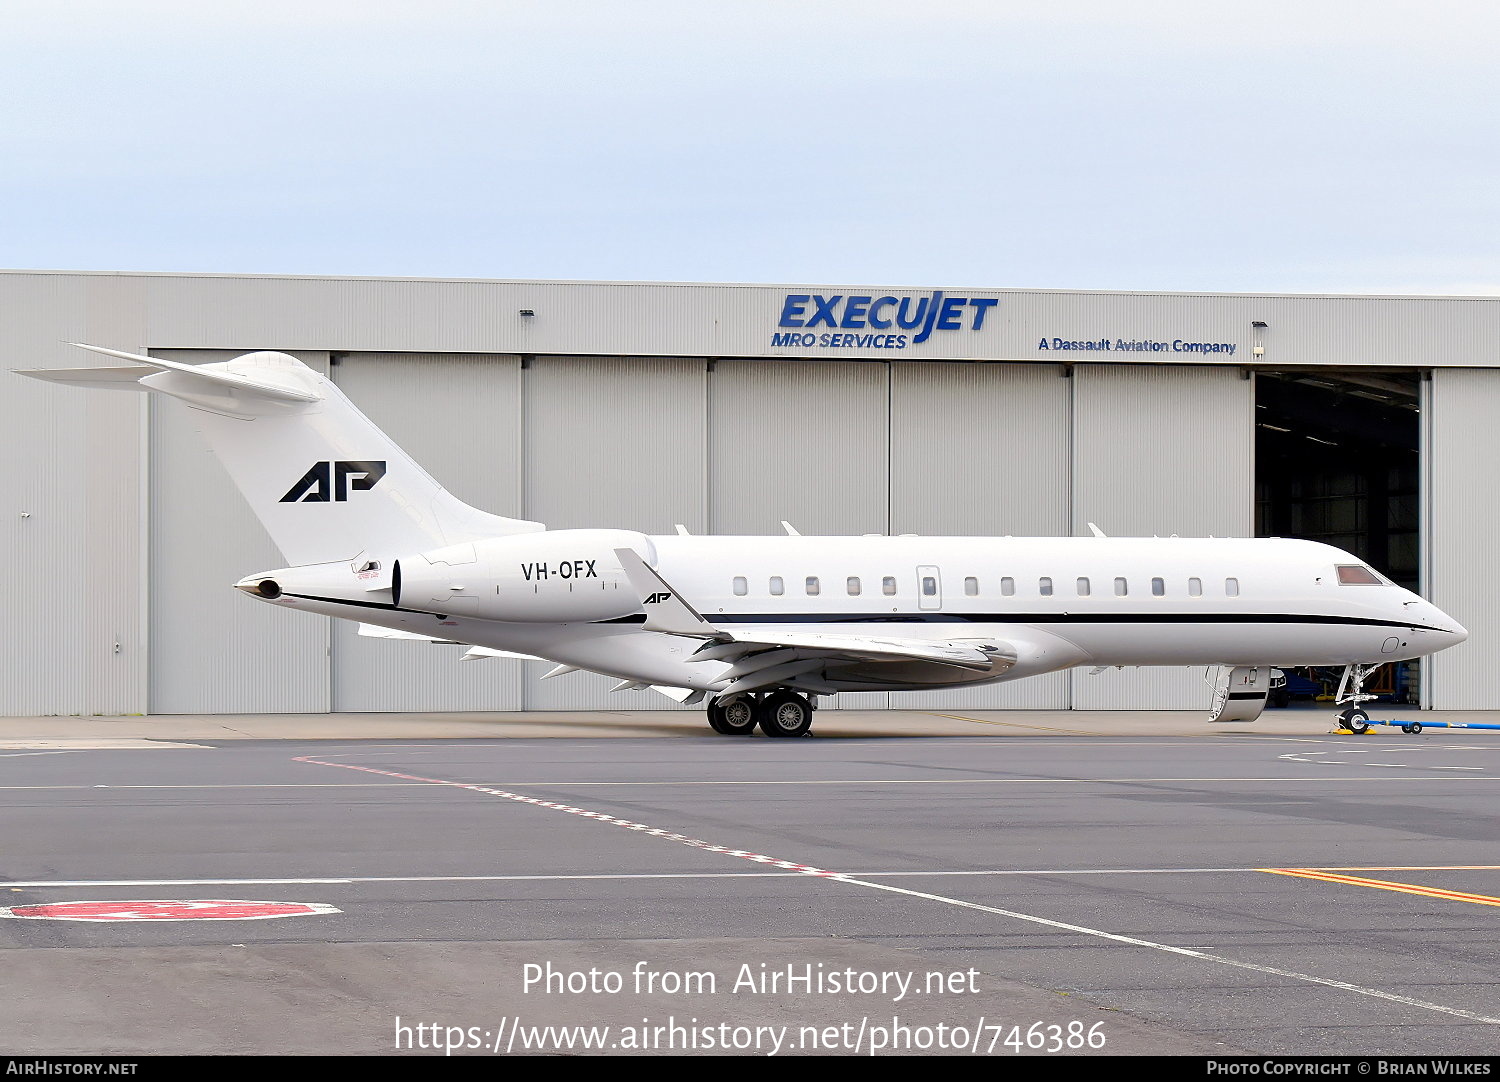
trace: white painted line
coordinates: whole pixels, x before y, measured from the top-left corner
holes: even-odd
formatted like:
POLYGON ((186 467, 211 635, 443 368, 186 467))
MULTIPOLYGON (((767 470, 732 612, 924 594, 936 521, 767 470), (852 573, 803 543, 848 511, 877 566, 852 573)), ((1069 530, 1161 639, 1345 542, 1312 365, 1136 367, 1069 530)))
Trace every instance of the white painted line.
POLYGON ((35 751, 19 752, 6 752, 0 753, 0 757, 16 757, 46 755, 75 754, 78 749, 72 749, 68 750, 35 751))
POLYGON ((134 784, 114 785, 102 784, 12 786, 0 786, 0 791, 98 790, 200 790, 279 789, 358 789, 374 787, 399 787, 416 788, 418 783, 271 783, 134 784))
POLYGON ((891 884, 713 843, 602 813, 483 786, 385 771, 374 768, 300 757, 296 761, 386 775, 487 794, 520 803, 567 813, 711 852, 733 856, 823 879, 913 897, 1138 947, 1151 949, 1260 973, 1315 984, 1484 1023, 1500 1025, 1500 1020, 1459 1009, 1314 975, 1236 960, 1205 952, 1112 933, 1096 929, 891 884))
MULTIPOLYGON (((342 884, 607 880, 636 879, 693 879, 799 877, 803 872, 746 871, 734 872, 530 874, 394 876, 357 877, 156 879, 0 881, 0 888, 37 889, 95 887, 162 887, 250 885, 319 885, 342 884)), ((1262 873, 1263 867, 1120 869, 993 869, 861 871, 847 874, 875 877, 953 877, 1124 875, 1262 873)), ((1284 866, 1303 867, 1292 861, 1284 866)))
MULTIPOLYGON (((1216 783, 1296 786, 1399 781, 1489 782, 1500 781, 1495 775, 1467 778, 1413 776, 1398 778, 1383 776, 1329 776, 1313 778, 1234 777, 1025 778, 810 779, 713 779, 630 781, 581 781, 562 779, 540 779, 488 783, 493 786, 508 785, 553 788, 777 786, 994 785, 1112 785, 1216 783)), ((0 786, 0 791, 55 791, 100 790, 131 791, 168 790, 309 789, 351 789, 392 787, 419 788, 423 782, 357 783, 286 783, 31 785, 0 786)), ((1411 769, 1442 770, 1474 770, 1483 768, 1429 767, 1411 769)))
MULTIPOLYGON (((609 873, 305 877, 94 880, 64 880, 0 881, 0 888, 25 889, 141 887, 308 885, 347 885, 397 883, 464 883, 471 882, 718 879, 741 878, 799 878, 805 872, 764 871, 735 872, 609 873)), ((1024 877, 1055 877, 1137 875, 1183 875, 1264 873, 1264 866, 1237 867, 1145 868, 1056 868, 932 870, 865 870, 842 873, 850 876, 868 878, 1024 877)), ((1500 865, 1380 866, 1321 868, 1290 861, 1281 866, 1350 872, 1475 870, 1500 871, 1500 865)))
POLYGON ((192 749, 213 750, 207 745, 172 741, 163 739, 134 738, 0 740, 0 750, 139 750, 192 749))

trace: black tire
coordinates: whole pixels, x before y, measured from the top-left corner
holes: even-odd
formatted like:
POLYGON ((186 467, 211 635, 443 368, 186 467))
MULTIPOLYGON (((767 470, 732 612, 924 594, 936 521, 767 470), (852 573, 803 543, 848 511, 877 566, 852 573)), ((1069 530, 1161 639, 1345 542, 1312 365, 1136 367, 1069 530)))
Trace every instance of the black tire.
POLYGON ((1400 726, 1402 732, 1406 734, 1413 734, 1413 729, 1411 724, 1403 724, 1400 726))
POLYGON ((1369 731, 1369 721, 1367 713, 1363 710, 1358 708, 1350 708, 1340 713, 1339 718, 1342 726, 1355 735, 1363 735, 1369 731))
POLYGON ((706 711, 708 723, 714 732, 730 736, 730 731, 724 725, 722 707, 716 702, 711 702, 706 706, 706 711))
POLYGON ((781 691, 768 696, 760 703, 757 711, 760 728, 770 738, 793 738, 803 736, 811 727, 813 711, 809 701, 802 696, 790 691, 781 691))
POLYGON ((719 707, 720 726, 716 730, 727 735, 748 735, 754 732, 758 721, 758 711, 755 702, 747 696, 736 696, 728 700, 714 704, 719 707))
POLYGON ((1410 731, 1413 735, 1420 734, 1423 730, 1423 725, 1419 722, 1413 722, 1410 727, 1410 731))

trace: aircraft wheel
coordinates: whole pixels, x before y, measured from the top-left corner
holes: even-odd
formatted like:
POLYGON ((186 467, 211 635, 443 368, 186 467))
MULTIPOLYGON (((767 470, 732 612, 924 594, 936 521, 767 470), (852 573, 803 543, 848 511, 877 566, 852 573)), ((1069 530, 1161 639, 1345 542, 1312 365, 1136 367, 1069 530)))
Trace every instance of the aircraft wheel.
POLYGON ((723 708, 716 702, 710 702, 706 708, 707 720, 713 731, 720 734, 729 735, 729 730, 724 727, 723 714, 723 708))
POLYGON ((780 691, 769 696, 761 702, 758 710, 760 727, 768 737, 783 738, 801 737, 811 728, 813 710, 809 702, 802 696, 790 691, 780 691))
POLYGON ((757 723, 757 711, 755 702, 747 696, 737 696, 716 704, 719 714, 719 724, 715 730, 728 735, 747 735, 753 732, 757 723))
POLYGON ((1361 708, 1346 708, 1337 715, 1340 725, 1356 735, 1363 735, 1369 731, 1369 721, 1367 713, 1361 708))

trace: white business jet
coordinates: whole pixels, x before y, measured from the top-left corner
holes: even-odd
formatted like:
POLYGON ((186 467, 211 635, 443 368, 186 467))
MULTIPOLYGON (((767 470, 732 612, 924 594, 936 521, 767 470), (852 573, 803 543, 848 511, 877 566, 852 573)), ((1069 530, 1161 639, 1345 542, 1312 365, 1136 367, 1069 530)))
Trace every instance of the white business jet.
POLYGON ((25 376, 88 387, 153 391, 184 403, 290 566, 245 576, 235 588, 268 603, 360 622, 363 634, 470 645, 469 657, 518 657, 556 662, 548 677, 583 669, 619 678, 618 690, 651 687, 683 703, 705 702, 709 723, 718 733, 793 737, 807 733, 820 694, 963 688, 1084 666, 1219 666, 1222 672, 1210 720, 1254 720, 1264 706, 1274 665, 1344 666, 1339 722, 1356 732, 1368 728, 1363 681, 1381 664, 1428 655, 1464 641, 1467 631, 1441 610, 1338 549, 1312 542, 1278 539, 1074 538, 883 537, 754 537, 651 535, 616 529, 557 530, 476 510, 453 497, 360 412, 333 383, 289 355, 262 350, 219 363, 193 365, 84 346, 133 363, 125 367, 28 371, 25 376))

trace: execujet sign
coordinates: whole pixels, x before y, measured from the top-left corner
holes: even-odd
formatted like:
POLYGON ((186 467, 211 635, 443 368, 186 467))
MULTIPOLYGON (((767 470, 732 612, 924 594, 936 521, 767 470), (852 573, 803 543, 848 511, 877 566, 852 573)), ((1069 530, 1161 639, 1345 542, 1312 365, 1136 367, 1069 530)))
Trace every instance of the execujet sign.
POLYGON ((772 334, 771 347, 869 349, 905 349, 925 342, 936 332, 983 330, 986 317, 999 302, 997 298, 949 296, 940 290, 926 295, 853 295, 785 294, 777 330, 772 334))
POLYGON ((1223 342, 1195 341, 1180 339, 1167 340, 1143 339, 1131 339, 1106 335, 1099 338, 1075 340, 1058 337, 1041 338, 1037 347, 1038 351, 1131 352, 1165 352, 1234 355, 1237 349, 1237 343, 1223 342))

